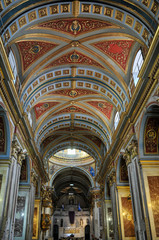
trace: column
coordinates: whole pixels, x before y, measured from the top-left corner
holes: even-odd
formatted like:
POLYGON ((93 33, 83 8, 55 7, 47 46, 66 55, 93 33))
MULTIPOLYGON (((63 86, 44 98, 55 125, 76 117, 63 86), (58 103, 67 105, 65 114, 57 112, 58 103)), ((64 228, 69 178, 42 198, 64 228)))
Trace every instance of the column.
POLYGON ((28 202, 28 209, 27 220, 26 235, 26 239, 32 239, 33 231, 33 222, 34 210, 35 194, 36 180, 37 178, 35 173, 33 169, 32 169, 31 173, 31 177, 30 190, 28 202))
POLYGON ((134 216, 134 220, 136 239, 139 240, 145 240, 148 238, 146 232, 146 228, 144 218, 144 207, 143 209, 144 200, 142 199, 142 195, 140 179, 140 174, 137 151, 137 142, 136 140, 132 140, 125 151, 124 156, 123 156, 126 162, 128 170, 128 175, 129 179, 130 189, 131 194, 133 211, 134 216))
POLYGON ((8 190, 8 195, 7 214, 7 219, 5 228, 2 240, 12 240, 14 236, 14 230, 15 218, 16 206, 18 194, 19 184, 21 167, 22 163, 22 160, 24 160, 25 156, 16 139, 12 143, 12 148, 11 157, 12 161, 10 171, 10 177, 9 182, 10 186, 8 190))
POLYGON ((100 189, 98 188, 93 188, 93 190, 91 192, 93 196, 93 200, 92 198, 93 204, 93 224, 94 230, 93 235, 97 238, 99 238, 100 234, 100 225, 99 212, 100 202, 99 204, 100 198, 100 189))
POLYGON ((116 185, 116 175, 115 171, 112 171, 112 172, 109 177, 110 193, 112 205, 113 224, 114 228, 114 239, 117 240, 121 239, 121 235, 119 216, 118 211, 119 213, 118 208, 118 203, 117 198, 118 200, 116 185))
POLYGON ((43 238, 41 239, 44 239, 44 237, 51 237, 53 233, 50 232, 51 224, 51 217, 53 214, 53 206, 52 202, 53 192, 53 188, 48 186, 42 186, 41 194, 42 196, 42 229, 43 233, 42 236, 43 238))

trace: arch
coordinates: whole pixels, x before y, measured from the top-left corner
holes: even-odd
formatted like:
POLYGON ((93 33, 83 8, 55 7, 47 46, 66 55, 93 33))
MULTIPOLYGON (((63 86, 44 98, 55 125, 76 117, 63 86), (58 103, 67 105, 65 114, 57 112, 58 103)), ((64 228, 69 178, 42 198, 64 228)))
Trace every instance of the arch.
MULTIPOLYGON (((153 130, 153 125, 151 129, 146 128, 146 126, 148 122, 151 119, 157 119, 158 123, 159 121, 159 104, 155 103, 150 103, 147 107, 147 108, 144 114, 143 115, 140 125, 139 143, 139 149, 140 149, 139 153, 139 157, 143 159, 144 160, 151 160, 153 155, 153 160, 158 160, 159 150, 159 148, 156 153, 155 151, 149 152, 145 149, 145 141, 150 140, 151 143, 151 137, 154 137, 152 136, 148 136, 150 130, 153 130), (147 139, 147 137, 150 139, 145 140, 145 136, 147 139)), ((156 139, 157 141, 157 137, 159 138, 159 136, 158 136, 156 136, 154 140, 156 139)), ((159 129, 159 126, 158 127, 159 129)))
POLYGON ((9 121, 7 116, 6 111, 4 108, 2 103, 0 101, 0 120, 1 128, 0 126, 1 135, 3 143, 2 149, 0 153, 0 159, 8 159, 10 155, 10 150, 11 146, 10 131, 9 121))
POLYGON ((126 163, 124 159, 123 160, 123 155, 120 155, 118 159, 117 168, 117 174, 116 172, 117 180, 117 185, 127 186, 129 185, 128 174, 126 163))
POLYGON ((91 184, 92 189, 94 186, 94 181, 91 175, 92 174, 89 174, 86 170, 79 167, 72 167, 74 168, 69 167, 65 167, 61 169, 60 169, 56 172, 54 173, 50 181, 50 186, 52 186, 55 179, 59 174, 70 169, 74 169, 77 170, 83 174, 87 177, 91 184))

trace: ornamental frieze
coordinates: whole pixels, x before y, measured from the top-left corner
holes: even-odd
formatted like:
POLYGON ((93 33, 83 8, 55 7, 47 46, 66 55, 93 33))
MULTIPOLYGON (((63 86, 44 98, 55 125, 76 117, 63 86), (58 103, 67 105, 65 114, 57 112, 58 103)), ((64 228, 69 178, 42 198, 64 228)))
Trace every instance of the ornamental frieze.
POLYGON ((74 19, 74 18, 72 19, 54 20, 42 23, 31 28, 33 29, 42 28, 49 29, 57 31, 61 31, 75 36, 86 33, 90 31, 96 30, 104 28, 117 28, 117 26, 113 25, 108 22, 91 19, 78 19, 80 18, 74 19))

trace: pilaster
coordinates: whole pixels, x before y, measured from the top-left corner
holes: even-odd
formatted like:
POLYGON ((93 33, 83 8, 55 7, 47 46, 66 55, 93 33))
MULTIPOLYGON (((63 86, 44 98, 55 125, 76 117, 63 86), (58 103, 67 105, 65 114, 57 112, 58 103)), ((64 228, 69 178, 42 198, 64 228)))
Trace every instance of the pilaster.
POLYGON ((138 161, 138 144, 136 140, 132 140, 127 147, 123 156, 126 162, 127 167, 128 171, 128 175, 129 179, 130 189, 132 201, 133 212, 134 218, 135 232, 137 239, 142 240, 143 240, 147 239, 146 228, 144 218, 144 213, 142 196, 141 192, 140 173, 138 161))
POLYGON ((9 179, 8 184, 9 184, 8 191, 8 199, 6 217, 6 221, 5 228, 3 234, 3 238, 1 239, 8 240, 12 240, 14 236, 14 231, 15 217, 16 207, 18 192, 20 175, 21 167, 20 163, 25 157, 25 155, 22 150, 17 140, 16 139, 12 141, 11 159, 11 163, 9 175, 9 179))

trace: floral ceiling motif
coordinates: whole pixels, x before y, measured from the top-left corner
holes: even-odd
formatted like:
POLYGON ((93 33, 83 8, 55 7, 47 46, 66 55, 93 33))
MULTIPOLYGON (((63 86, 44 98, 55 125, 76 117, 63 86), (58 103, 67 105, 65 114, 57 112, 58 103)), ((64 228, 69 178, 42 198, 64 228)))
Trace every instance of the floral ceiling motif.
POLYGON ((68 96, 72 98, 78 97, 81 96, 90 95, 99 94, 94 91, 82 89, 63 89, 61 90, 57 90, 50 93, 48 94, 51 95, 57 95, 55 94, 59 95, 68 96))
POLYGON ((110 57, 116 62, 117 62, 124 71, 126 70, 127 63, 129 54, 131 50, 131 47, 134 42, 133 40, 111 40, 107 41, 104 41, 93 44, 94 46, 103 52, 110 57))
POLYGON ((27 68, 31 66, 31 64, 32 64, 42 56, 57 46, 57 44, 50 43, 50 42, 32 41, 21 41, 17 43, 17 45, 19 49, 22 61, 23 71, 26 71, 27 68))
POLYGON ((87 103, 94 107, 100 111, 110 120, 113 108, 113 105, 112 104, 105 101, 88 101, 87 103))
POLYGON ((64 113, 76 113, 74 112, 82 113, 86 114, 91 115, 89 112, 79 107, 73 105, 71 106, 70 106, 59 111, 52 115, 55 116, 53 115, 58 115, 64 113))
POLYGON ((48 110, 54 106, 57 106, 55 105, 59 104, 59 102, 41 102, 43 103, 38 103, 38 104, 34 106, 35 116, 36 114, 36 119, 37 119, 43 114, 48 111, 48 110))
POLYGON ((80 34, 83 34, 93 30, 97 30, 103 28, 117 27, 108 22, 91 19, 84 19, 74 18, 72 19, 62 19, 54 20, 42 23, 39 24, 33 27, 32 28, 32 29, 41 28, 45 28, 58 31, 62 31, 62 32, 76 36, 80 34))
POLYGON ((77 64, 92 65, 97 67, 104 68, 103 66, 96 61, 89 57, 81 53, 76 51, 71 51, 73 52, 68 53, 65 55, 64 55, 53 61, 45 67, 45 69, 53 67, 56 67, 60 65, 69 64, 75 64, 75 63, 77 64))

